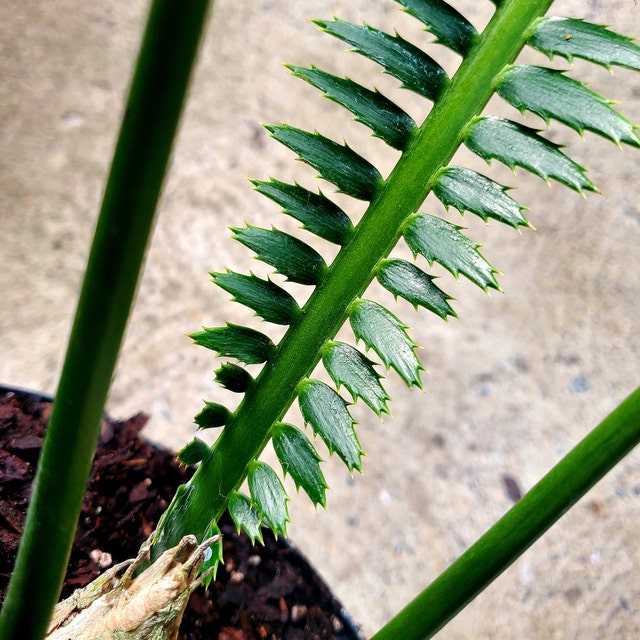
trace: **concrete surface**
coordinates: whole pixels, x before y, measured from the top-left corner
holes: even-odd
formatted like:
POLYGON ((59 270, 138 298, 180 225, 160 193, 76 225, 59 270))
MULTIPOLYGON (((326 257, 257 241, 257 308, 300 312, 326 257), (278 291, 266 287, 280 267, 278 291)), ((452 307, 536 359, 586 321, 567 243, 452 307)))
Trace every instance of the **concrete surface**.
MULTIPOLYGON (((518 233, 464 217, 473 238, 486 244, 485 255, 502 273, 503 294, 485 295, 468 283, 442 279, 460 317, 446 323, 374 291, 409 324, 428 370, 424 393, 406 391, 395 374, 387 381, 393 416, 382 423, 358 406, 359 434, 366 453, 364 476, 352 478, 336 459, 324 465, 330 487, 327 512, 316 512, 304 495, 293 496, 290 536, 325 576, 366 633, 372 633, 511 506, 515 485, 525 492, 602 417, 638 384, 640 208, 636 192, 640 153, 630 149, 620 150, 588 133, 585 142, 557 126, 550 136, 567 143, 605 195, 583 198, 559 186, 463 158, 489 174, 518 187, 516 197, 530 206, 529 217, 538 230, 518 233)), ((142 410, 153 415, 146 435, 175 449, 190 439, 201 399, 226 400, 211 380, 216 361, 208 351, 193 346, 184 334, 228 321, 252 322, 246 311, 209 283, 208 270, 261 268, 225 229, 245 222, 294 229, 274 205, 250 190, 246 177, 296 179, 316 189, 313 174, 263 132, 257 122, 285 122, 344 138, 388 172, 394 157, 337 107, 282 69, 281 62, 311 63, 389 92, 419 119, 429 108, 359 57, 342 52, 345 46, 318 32, 306 18, 337 16, 399 31, 410 40, 424 41, 424 32, 390 0, 329 0, 240 2, 216 1, 171 170, 152 247, 109 402, 110 413, 120 417, 142 410)), ((1 224, 0 381, 53 393, 146 5, 142 0, 123 2, 26 1, 5 4, 0 28, 1 224)), ((518 562, 439 635, 444 638, 631 638, 640 635, 640 451, 631 455, 518 562)), ((553 13, 581 15, 631 34, 640 34, 640 7, 630 0, 558 1, 553 13)), ((576 61, 575 68, 609 98, 620 101, 627 118, 640 123, 639 76, 618 69, 613 74, 576 61)), ((480 27, 487 20, 490 3, 464 0, 455 3, 480 27)), ((456 58, 444 54, 450 71, 456 58)), ((433 201, 422 210, 439 210, 433 201)))

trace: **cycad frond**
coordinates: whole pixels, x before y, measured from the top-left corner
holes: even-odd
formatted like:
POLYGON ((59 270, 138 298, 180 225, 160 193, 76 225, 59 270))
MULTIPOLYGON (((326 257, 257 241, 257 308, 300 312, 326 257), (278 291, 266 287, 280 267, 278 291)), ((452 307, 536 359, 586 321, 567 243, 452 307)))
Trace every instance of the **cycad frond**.
POLYGON ((255 379, 236 363, 224 362, 215 375, 223 387, 245 395, 234 412, 209 402, 196 420, 201 427, 223 427, 220 437, 209 450, 196 439, 180 453, 184 463, 201 462, 191 481, 178 494, 159 526, 154 548, 155 556, 188 532, 204 537, 227 507, 238 526, 258 540, 263 519, 278 533, 284 533, 288 518, 286 493, 275 472, 257 457, 271 439, 282 467, 316 504, 325 505, 326 482, 320 469, 320 456, 299 427, 281 423, 288 409, 297 399, 304 421, 351 470, 361 470, 363 453, 347 401, 339 393, 344 386, 355 403, 359 398, 379 416, 388 412, 389 397, 372 360, 355 346, 334 340, 337 333, 348 321, 356 341, 362 341, 386 369, 394 369, 408 386, 423 386, 419 375, 423 368, 405 323, 381 304, 365 299, 365 292, 374 278, 390 292, 441 317, 455 316, 449 297, 420 266, 392 254, 401 237, 415 254, 485 289, 500 289, 496 271, 461 227, 418 209, 431 191, 444 205, 516 228, 529 226, 522 206, 509 195, 508 188, 471 169, 449 164, 455 152, 463 144, 483 159, 524 168, 546 181, 553 179, 578 192, 596 191, 585 170, 537 131, 509 119, 482 114, 487 102, 496 93, 519 111, 530 111, 546 121, 557 120, 578 131, 591 130, 617 143, 640 146, 635 130, 607 101, 557 70, 514 63, 526 43, 551 56, 580 57, 605 66, 640 67, 640 49, 627 38, 581 20, 543 18, 551 0, 493 2, 497 7, 491 21, 481 34, 457 11, 441 0, 397 0, 406 12, 421 21, 440 43, 463 57, 459 69, 450 79, 435 59, 400 36, 340 20, 316 21, 323 31, 346 42, 356 52, 376 62, 403 86, 434 103, 421 126, 382 93, 314 67, 289 66, 291 71, 350 112, 377 137, 402 154, 388 177, 346 144, 289 125, 267 126, 268 132, 343 193, 370 204, 357 225, 326 195, 273 179, 254 182, 256 190, 282 206, 283 212, 301 222, 305 230, 341 247, 331 265, 303 241, 279 230, 254 227, 234 228, 235 238, 287 279, 314 289, 301 308, 291 294, 272 281, 228 271, 212 274, 214 282, 267 321, 289 326, 279 345, 254 329, 229 324, 192 334, 193 341, 245 364, 265 364, 255 379), (321 361, 337 389, 310 376, 321 361), (251 497, 238 493, 247 478, 251 497))

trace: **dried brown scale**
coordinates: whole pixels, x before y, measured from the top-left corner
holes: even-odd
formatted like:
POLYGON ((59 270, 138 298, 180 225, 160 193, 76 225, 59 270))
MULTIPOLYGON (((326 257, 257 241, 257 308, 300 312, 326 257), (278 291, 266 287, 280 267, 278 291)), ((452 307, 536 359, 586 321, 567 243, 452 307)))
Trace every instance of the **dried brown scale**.
MULTIPOLYGON (((225 566, 220 567, 208 593, 200 588, 190 597, 178 640, 213 638, 236 640, 270 639, 302 640, 341 637, 341 608, 315 573, 311 575, 304 560, 292 548, 286 548, 265 531, 265 547, 255 546, 243 535, 239 536, 227 518, 221 524, 224 540, 225 566)), ((178 485, 187 479, 188 472, 177 464, 173 453, 153 446, 138 436, 148 418, 138 415, 124 422, 105 421, 75 541, 63 592, 64 597, 95 579, 102 571, 94 559, 101 557, 96 551, 110 553, 114 565, 136 556, 140 547, 152 531, 178 485), (148 495, 137 503, 130 500, 144 490, 148 495)), ((14 559, 28 501, 30 486, 50 409, 50 403, 37 401, 18 392, 5 392, 0 388, 0 597, 3 598, 14 559)))

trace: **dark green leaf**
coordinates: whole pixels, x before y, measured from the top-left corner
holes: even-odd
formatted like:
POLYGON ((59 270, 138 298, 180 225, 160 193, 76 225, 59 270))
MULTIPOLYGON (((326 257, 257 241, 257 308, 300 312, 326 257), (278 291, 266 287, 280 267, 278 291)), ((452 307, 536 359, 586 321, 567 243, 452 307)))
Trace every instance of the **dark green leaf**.
POLYGON ((581 19, 554 17, 545 17, 538 21, 528 41, 529 45, 550 57, 558 55, 570 61, 576 56, 601 65, 608 68, 614 65, 640 70, 640 47, 633 43, 633 39, 616 33, 602 26, 586 22, 581 19))
POLYGON ((229 496, 228 505, 228 511, 236 526, 238 532, 244 530, 254 545, 256 541, 263 542, 261 527, 261 518, 260 514, 248 497, 238 492, 234 492, 229 496))
POLYGON ((286 536, 286 524, 289 520, 287 505, 287 495, 279 478, 270 466, 263 462, 255 461, 250 464, 247 479, 253 503, 258 509, 261 514, 267 521, 276 536, 281 534, 286 536))
POLYGON ((208 457, 212 450, 204 441, 196 437, 190 442, 177 452, 177 457, 181 463, 187 466, 192 466, 197 464, 208 457))
POLYGON ((311 192, 296 184, 292 185, 272 179, 268 182, 252 181, 257 191, 268 197, 281 206, 286 214, 300 221, 306 230, 328 241, 342 246, 352 237, 354 229, 348 216, 336 205, 323 195, 311 192))
POLYGON ((472 125, 465 141, 465 145, 485 160, 497 159, 513 169, 516 166, 521 166, 547 181, 553 178, 581 193, 584 190, 597 191, 596 187, 586 178, 585 170, 559 150, 559 146, 539 136, 535 130, 505 119, 494 117, 480 117, 472 125))
POLYGON ((406 333, 406 326, 393 314, 379 304, 364 300, 357 300, 352 306, 349 317, 350 323, 357 339, 362 339, 367 348, 373 348, 382 360, 387 368, 392 367, 403 379, 409 387, 416 386, 422 388, 420 377, 420 372, 423 368, 414 352, 415 346, 406 333))
POLYGON ((580 133, 587 129, 608 138, 618 144, 623 142, 640 147, 640 142, 636 136, 632 125, 610 106, 609 102, 587 88, 581 83, 566 76, 560 71, 529 65, 512 66, 503 74, 498 89, 499 95, 522 112, 528 110, 538 115, 547 122, 552 118, 562 122, 580 133))
POLYGON ((285 474, 290 474, 299 490, 301 486, 314 504, 321 504, 324 508, 326 505, 326 491, 327 485, 319 464, 321 459, 314 447, 304 434, 295 426, 287 424, 278 424, 273 430, 273 446, 285 474))
POLYGON ((195 343, 215 351, 221 356, 229 356, 247 364, 258 364, 267 361, 275 351, 275 345, 267 336, 253 329, 228 323, 225 327, 209 328, 189 335, 195 343))
POLYGON ((223 387, 233 392, 240 393, 245 393, 253 381, 253 377, 241 366, 231 363, 223 363, 220 368, 215 371, 215 380, 223 387))
POLYGON ((426 274, 414 264, 401 259, 390 259, 381 261, 377 274, 378 281, 388 290, 396 296, 401 296, 415 306, 421 306, 435 313, 445 320, 450 315, 455 317, 455 313, 448 302, 451 298, 433 283, 434 277, 426 274))
POLYGON ((305 380, 299 385, 298 394, 299 405, 305 422, 311 425, 315 434, 320 435, 331 453, 337 453, 351 472, 354 468, 361 472, 361 457, 363 453, 354 429, 354 421, 347 409, 347 404, 331 387, 319 381, 311 380, 305 380))
POLYGON ((227 408, 217 403, 205 402, 205 407, 196 415, 194 419, 197 424, 199 429, 217 428, 225 425, 227 422, 231 414, 227 408))
POLYGON ((476 30, 461 14, 449 5, 441 0, 395 0, 405 7, 406 11, 424 23, 427 29, 436 36, 438 42, 458 53, 464 57, 478 37, 476 30))
POLYGON ((379 417, 383 413, 389 413, 386 403, 389 398, 380 382, 381 377, 373 368, 374 363, 353 347, 347 344, 338 342, 330 342, 324 347, 322 357, 324 366, 337 386, 344 385, 349 391, 354 399, 361 398, 379 417))
POLYGON ((521 225, 529 226, 528 222, 521 212, 526 209, 507 194, 508 189, 481 174, 465 168, 451 166, 444 169, 433 189, 434 193, 446 207, 453 206, 460 212, 469 211, 485 220, 492 218, 516 228, 521 225))
POLYGON ((342 105, 354 114, 355 120, 369 127, 375 136, 379 137, 392 147, 402 151, 405 147, 416 125, 412 118, 393 102, 377 91, 371 91, 347 78, 340 78, 313 67, 309 69, 295 66, 289 66, 290 70, 297 76, 305 80, 322 91, 329 98, 342 105))
POLYGON ((461 227, 454 225, 434 216, 417 214, 410 219, 404 230, 404 237, 409 247, 415 255, 419 253, 425 257, 430 264, 437 262, 447 269, 457 278, 461 273, 485 290, 489 287, 500 289, 494 275, 497 271, 482 257, 478 250, 478 244, 474 243, 460 232, 461 227))
POLYGON ((433 101, 437 100, 448 83, 447 75, 441 67, 429 56, 421 50, 399 36, 393 36, 366 25, 360 26, 336 19, 332 21, 315 21, 323 30, 353 46, 355 51, 383 66, 386 72, 401 81, 403 87, 413 91, 433 101))
POLYGON ((205 554, 204 560, 198 572, 202 574, 210 571, 209 575, 204 578, 203 583, 205 589, 209 587, 210 583, 215 580, 217 569, 219 565, 223 560, 223 544, 220 530, 216 522, 212 521, 207 528, 203 537, 204 540, 216 536, 220 536, 219 540, 211 545, 205 554))
POLYGON ((293 323, 299 316, 300 310, 293 297, 286 291, 269 280, 263 280, 253 275, 243 275, 228 270, 226 273, 211 273, 213 282, 231 294, 234 300, 252 309, 265 320, 277 324, 288 325, 293 323))
POLYGON ((341 145, 317 133, 311 133, 286 125, 280 126, 266 126, 274 138, 294 151, 300 159, 318 170, 322 178, 334 184, 340 192, 350 195, 355 198, 368 201, 372 199, 383 180, 376 168, 346 145, 341 145))
POLYGON ((326 273, 327 267, 322 257, 312 248, 303 242, 292 236, 276 229, 264 229, 248 225, 246 228, 232 228, 238 241, 256 252, 258 259, 275 267, 278 273, 286 276, 288 280, 302 284, 316 285, 326 273))

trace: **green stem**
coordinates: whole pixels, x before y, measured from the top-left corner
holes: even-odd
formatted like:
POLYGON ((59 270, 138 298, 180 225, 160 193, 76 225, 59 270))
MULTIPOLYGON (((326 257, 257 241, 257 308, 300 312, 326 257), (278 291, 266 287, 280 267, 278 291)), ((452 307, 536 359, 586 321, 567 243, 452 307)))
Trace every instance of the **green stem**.
POLYGON ((518 558, 594 485, 640 442, 640 387, 626 399, 568 454, 504 516, 425 590, 373 636, 371 640, 421 640, 430 638, 518 558))
POLYGON ((35 640, 43 637, 61 588, 97 440, 105 401, 141 269, 189 80, 209 6, 209 0, 155 0, 152 5, 133 78, 72 329, 57 393, 41 456, 25 527, 14 570, 0 617, 0 637, 4 640, 35 640))
POLYGON ((226 508, 228 494, 242 484, 249 463, 258 456, 268 441, 272 425, 281 419, 295 398, 298 383, 310 374, 319 359, 322 346, 334 337, 346 320, 351 303, 363 293, 373 278, 377 264, 392 251, 401 235, 404 222, 416 212, 428 194, 439 171, 448 164, 461 142, 469 122, 480 113, 493 94, 496 79, 506 65, 512 63, 526 42, 531 24, 547 10, 553 0, 503 0, 489 24, 458 70, 447 89, 415 135, 393 171, 369 206, 352 239, 336 257, 326 278, 314 292, 305 306, 300 320, 290 328, 280 344, 276 355, 264 368, 215 445, 213 455, 201 464, 189 484, 177 494, 161 523, 152 551, 154 557, 176 544, 187 532, 203 538, 211 521, 220 517, 226 508))

